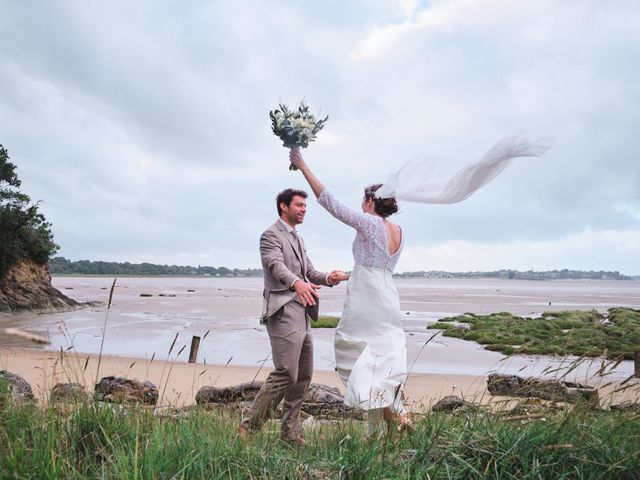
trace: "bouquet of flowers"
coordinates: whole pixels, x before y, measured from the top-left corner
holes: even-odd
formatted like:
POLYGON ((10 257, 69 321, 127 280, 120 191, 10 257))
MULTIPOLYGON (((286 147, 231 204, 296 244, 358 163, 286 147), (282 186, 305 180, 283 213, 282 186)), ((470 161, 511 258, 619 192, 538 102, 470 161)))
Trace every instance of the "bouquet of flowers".
MULTIPOLYGON (((306 148, 310 142, 314 141, 318 132, 323 128, 328 118, 318 119, 311 113, 303 99, 297 109, 292 109, 281 103, 278 109, 269 112, 271 120, 273 133, 283 141, 283 146, 287 148, 293 148, 295 147, 306 148)), ((292 163, 289 170, 298 170, 292 163)))

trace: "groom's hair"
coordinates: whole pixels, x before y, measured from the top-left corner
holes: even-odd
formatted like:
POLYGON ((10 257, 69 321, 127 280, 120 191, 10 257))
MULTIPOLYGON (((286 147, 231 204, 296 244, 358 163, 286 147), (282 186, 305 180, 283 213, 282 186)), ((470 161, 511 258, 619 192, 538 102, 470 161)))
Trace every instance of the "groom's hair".
POLYGON ((289 188, 284 190, 277 195, 276 200, 276 204, 279 217, 282 212, 280 205, 282 203, 289 207, 294 196, 299 196, 306 199, 308 195, 305 191, 296 189, 289 188))

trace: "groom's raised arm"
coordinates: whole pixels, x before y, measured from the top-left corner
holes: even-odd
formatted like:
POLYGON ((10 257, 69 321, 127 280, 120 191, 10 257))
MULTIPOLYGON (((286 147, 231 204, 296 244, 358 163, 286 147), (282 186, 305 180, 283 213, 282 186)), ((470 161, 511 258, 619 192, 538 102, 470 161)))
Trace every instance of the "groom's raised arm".
POLYGON ((290 288, 294 281, 300 278, 289 270, 284 263, 283 251, 282 243, 274 232, 267 230, 260 236, 260 250, 262 265, 264 269, 269 271, 273 277, 282 283, 284 288, 290 288))

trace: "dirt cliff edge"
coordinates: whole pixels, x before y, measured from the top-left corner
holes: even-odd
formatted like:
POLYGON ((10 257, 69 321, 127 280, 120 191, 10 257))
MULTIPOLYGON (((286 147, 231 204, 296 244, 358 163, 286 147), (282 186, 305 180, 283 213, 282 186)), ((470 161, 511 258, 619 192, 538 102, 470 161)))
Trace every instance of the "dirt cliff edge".
POLYGON ((79 303, 63 294, 52 286, 48 264, 39 264, 29 260, 22 260, 7 271, 0 279, 0 313, 17 313, 21 311, 38 310, 64 310, 76 307, 79 303))

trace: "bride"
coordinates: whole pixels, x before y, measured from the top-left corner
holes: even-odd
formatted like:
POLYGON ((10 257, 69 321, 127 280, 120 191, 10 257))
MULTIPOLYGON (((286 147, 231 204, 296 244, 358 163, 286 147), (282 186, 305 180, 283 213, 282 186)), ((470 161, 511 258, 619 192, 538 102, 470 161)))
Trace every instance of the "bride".
POLYGON ((361 213, 345 206, 336 199, 313 174, 296 147, 290 151, 290 160, 303 174, 321 205, 336 218, 357 230, 353 245, 355 265, 350 277, 342 272, 333 272, 338 280, 349 280, 342 316, 335 333, 335 353, 337 370, 346 388, 345 405, 369 411, 369 434, 383 417, 390 429, 394 423, 399 431, 412 431, 413 427, 402 401, 402 390, 407 378, 406 357, 406 340, 401 325, 399 296, 391 277, 403 247, 404 237, 400 227, 387 219, 397 211, 397 200, 433 204, 444 204, 461 202, 494 179, 517 157, 542 157, 551 147, 551 139, 528 140, 520 135, 506 137, 491 147, 480 160, 465 166, 453 174, 444 171, 449 165, 436 159, 412 159, 393 172, 384 184, 370 186, 365 189, 361 213))
POLYGON ((401 324, 401 315, 399 297, 392 278, 392 274, 402 250, 404 239, 401 227, 387 218, 398 211, 395 198, 376 198, 376 192, 381 185, 373 185, 365 188, 361 212, 355 211, 339 202, 314 175, 304 160, 299 149, 293 148, 290 154, 290 160, 303 174, 321 205, 333 216, 356 230, 356 236, 353 243, 354 267, 350 276, 342 272, 334 273, 342 280, 348 280, 347 293, 341 318, 335 333, 335 354, 337 370, 346 388, 344 400, 346 405, 368 411, 370 434, 383 417, 389 429, 394 427, 399 431, 413 431, 413 424, 407 415, 402 399, 402 391, 407 375, 406 340, 401 324))

